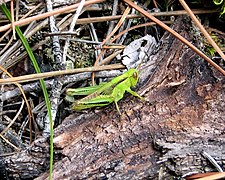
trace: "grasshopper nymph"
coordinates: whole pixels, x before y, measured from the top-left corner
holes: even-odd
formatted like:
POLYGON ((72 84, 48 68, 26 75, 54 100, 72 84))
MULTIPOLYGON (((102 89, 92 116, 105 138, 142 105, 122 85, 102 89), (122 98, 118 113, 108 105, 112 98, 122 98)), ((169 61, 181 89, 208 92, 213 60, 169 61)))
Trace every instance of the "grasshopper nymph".
POLYGON ((87 95, 87 96, 81 99, 74 102, 72 106, 73 111, 74 110, 81 110, 94 107, 100 106, 104 106, 108 105, 113 102, 115 103, 117 111, 121 114, 117 102, 123 98, 124 94, 126 91, 133 95, 139 97, 140 99, 144 99, 140 95, 135 92, 131 90, 131 87, 135 87, 138 81, 138 74, 139 76, 138 70, 134 69, 129 69, 128 71, 121 75, 111 80, 110 82, 101 84, 97 86, 89 86, 91 87, 72 89, 73 88, 67 89, 67 96, 82 95, 87 95))

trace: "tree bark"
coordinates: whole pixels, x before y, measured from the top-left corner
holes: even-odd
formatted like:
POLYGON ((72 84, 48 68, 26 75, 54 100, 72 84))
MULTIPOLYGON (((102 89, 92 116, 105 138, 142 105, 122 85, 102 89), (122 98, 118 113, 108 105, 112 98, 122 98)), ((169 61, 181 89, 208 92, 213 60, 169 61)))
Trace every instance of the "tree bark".
MULTIPOLYGON (((153 179, 164 179, 174 177, 178 177, 191 172, 201 172, 216 171, 215 167, 202 155, 203 150, 211 155, 220 165, 224 167, 225 157, 225 142, 224 137, 225 121, 224 100, 225 94, 224 77, 186 46, 166 32, 163 37, 157 50, 142 67, 140 71, 140 82, 138 91, 147 101, 142 101, 137 98, 127 95, 118 104, 123 115, 119 116, 114 104, 98 110, 90 110, 86 113, 75 113, 66 118, 60 126, 56 128, 54 142, 55 148, 54 179, 80 179, 84 178, 97 179, 142 179, 146 178, 153 179)), ((30 148, 11 156, 5 157, 2 161, 9 178, 24 179, 29 178, 48 179, 48 166, 49 156, 48 141, 44 139, 37 139, 30 148)), ((198 46, 201 42, 196 30, 188 17, 179 17, 173 26, 174 30, 178 32, 184 37, 198 46)))

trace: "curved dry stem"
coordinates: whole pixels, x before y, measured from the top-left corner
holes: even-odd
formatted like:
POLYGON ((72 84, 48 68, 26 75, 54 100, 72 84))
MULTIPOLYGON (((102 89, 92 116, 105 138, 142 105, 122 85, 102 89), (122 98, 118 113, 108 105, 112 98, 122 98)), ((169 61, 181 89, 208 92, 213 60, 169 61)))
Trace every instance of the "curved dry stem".
MULTIPOLYGON (((25 94, 20 84, 16 82, 14 84, 18 87, 23 97, 27 107, 28 113, 29 124, 30 134, 30 143, 32 143, 32 120, 34 120, 33 114, 31 110, 31 108, 29 104, 25 94)), ((5 69, 1 66, 0 65, 0 69, 4 72, 10 77, 13 78, 13 76, 5 69)))

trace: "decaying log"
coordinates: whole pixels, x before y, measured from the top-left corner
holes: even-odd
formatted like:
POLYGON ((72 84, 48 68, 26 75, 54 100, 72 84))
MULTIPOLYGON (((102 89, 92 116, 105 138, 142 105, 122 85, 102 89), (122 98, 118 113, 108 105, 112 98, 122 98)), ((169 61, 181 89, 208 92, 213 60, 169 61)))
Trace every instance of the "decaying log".
MULTIPOLYGON (((165 33, 157 50, 154 55, 150 57, 150 61, 145 64, 140 71, 140 81, 139 92, 145 97, 146 101, 141 101, 134 97, 127 95, 119 104, 122 115, 118 114, 114 105, 96 110, 90 110, 86 113, 75 113, 66 118, 60 126, 55 129, 55 136, 54 140, 56 157, 54 165, 54 179, 79 179, 83 178, 98 179, 140 179, 144 178, 155 179, 164 179, 174 176, 178 177, 190 172, 216 171, 215 167, 202 155, 203 150, 208 153, 223 167, 225 162, 225 144, 224 135, 225 121, 224 100, 225 94, 224 77, 186 46, 169 34, 165 33)), ((44 139, 38 139, 30 148, 9 157, 5 157, 3 161, 9 177, 18 178, 27 178, 48 179, 48 141, 44 139)), ((180 17, 172 27, 187 39, 197 45, 201 43, 195 30, 188 17, 180 17)))

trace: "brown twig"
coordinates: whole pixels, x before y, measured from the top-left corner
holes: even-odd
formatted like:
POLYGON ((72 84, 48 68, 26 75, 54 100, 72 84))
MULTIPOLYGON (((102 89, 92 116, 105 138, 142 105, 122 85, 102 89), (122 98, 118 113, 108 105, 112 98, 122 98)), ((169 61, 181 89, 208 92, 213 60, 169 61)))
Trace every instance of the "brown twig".
POLYGON ((215 180, 220 179, 225 177, 225 172, 221 172, 223 173, 219 173, 205 177, 201 178, 198 178, 198 180, 215 180))
MULTIPOLYGON (((121 15, 117 15, 113 16, 108 16, 98 17, 84 18, 78 19, 76 24, 78 25, 82 24, 93 23, 109 21, 117 20, 121 18, 123 16, 121 15)), ((179 11, 162 12, 156 12, 150 13, 151 15, 156 16, 175 16, 184 15, 188 13, 184 10, 177 10, 179 11)), ((203 14, 219 12, 216 10, 201 10, 195 9, 197 10, 193 10, 194 14, 203 14)), ((140 18, 144 17, 143 16, 138 14, 129 14, 127 17, 127 19, 140 18)))
POLYGON ((57 71, 48 72, 44 73, 34 74, 21 76, 5 79, 0 79, 0 84, 9 84, 17 82, 25 82, 37 80, 46 78, 50 77, 63 75, 74 74, 84 72, 91 72, 107 70, 116 69, 123 69, 124 67, 123 65, 119 64, 111 64, 113 65, 108 65, 92 67, 82 68, 72 69, 57 71))
POLYGON ((0 137, 8 144, 18 151, 21 149, 19 148, 7 140, 4 136, 0 134, 0 137))
POLYGON ((18 117, 22 111, 22 110, 24 106, 25 102, 22 98, 22 102, 20 107, 18 111, 14 117, 12 121, 11 119, 11 122, 6 126, 8 127, 4 128, 5 129, 1 132, 0 133, 2 135, 4 135, 15 122, 18 117))

